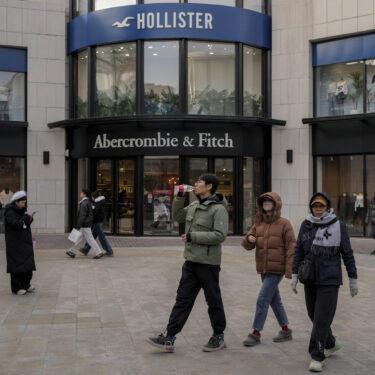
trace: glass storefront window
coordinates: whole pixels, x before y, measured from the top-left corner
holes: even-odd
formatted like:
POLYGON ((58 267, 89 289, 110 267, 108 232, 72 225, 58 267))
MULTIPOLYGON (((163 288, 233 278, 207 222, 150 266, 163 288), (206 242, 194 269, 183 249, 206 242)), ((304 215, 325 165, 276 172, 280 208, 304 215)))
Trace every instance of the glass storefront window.
POLYGON ((204 115, 235 115, 235 48, 234 44, 188 41, 188 110, 189 114, 204 115))
POLYGON ((144 0, 144 4, 162 3, 178 3, 181 1, 177 0, 144 0))
POLYGON ((233 158, 215 158, 215 173, 219 180, 219 185, 217 191, 218 192, 224 195, 227 201, 228 205, 227 207, 229 216, 229 220, 228 233, 231 234, 233 233, 234 203, 234 181, 233 162, 233 158))
MULTIPOLYGON (((371 202, 374 206, 375 202, 375 155, 366 155, 366 171, 367 193, 367 207, 369 210, 371 202)), ((370 216, 366 222, 366 235, 375 238, 375 222, 372 222, 370 216)), ((365 217, 367 217, 368 213, 367 211, 365 217)))
POLYGON ((155 114, 166 115, 179 113, 179 45, 178 41, 168 41, 156 42, 145 42, 144 47, 144 98, 145 114, 155 114))
POLYGON ((315 99, 316 107, 316 116, 320 117, 329 116, 339 116, 349 114, 354 114, 363 113, 363 61, 353 61, 344 63, 315 67, 316 87, 315 99))
POLYGON ((244 209, 243 216, 243 230, 246 234, 253 224, 253 220, 252 219, 256 212, 257 203, 256 202, 257 198, 264 192, 264 172, 263 160, 251 157, 244 157, 243 160, 243 205, 244 209))
POLYGON ((88 90, 88 54, 87 50, 84 51, 77 54, 77 87, 76 110, 76 118, 83 118, 87 117, 88 90))
POLYGON ((372 60, 367 60, 366 63, 367 74, 366 101, 366 111, 369 112, 375 112, 375 61, 374 59, 372 60))
POLYGON ((7 157, 0 157, 0 233, 4 233, 4 216, 5 206, 10 203, 10 200, 13 194, 17 191, 25 189, 25 158, 7 157))
POLYGON ((236 6, 236 0, 188 0, 188 3, 197 3, 204 4, 219 5, 232 6, 236 6))
POLYGON ((128 5, 135 5, 137 2, 137 0, 95 0, 94 4, 94 9, 97 10, 105 9, 110 8, 128 5))
POLYGON ((98 117, 108 117, 126 115, 133 115, 136 111, 136 43, 126 43, 107 46, 96 47, 96 92, 95 115, 98 117))
POLYGON ((363 169, 363 156, 350 156, 330 156, 317 158, 317 190, 327 192, 330 196, 332 200, 332 206, 336 213, 339 219, 346 223, 350 235, 363 235, 364 208, 363 169))
POLYGON ((75 12, 76 10, 76 16, 78 16, 80 15, 88 12, 88 0, 76 0, 76 7, 75 12))
POLYGON ((254 116, 259 117, 263 116, 263 106, 262 83, 262 51, 253 47, 245 46, 243 48, 243 94, 244 98, 243 101, 243 110, 244 116, 254 116))
POLYGON ((113 212, 113 174, 112 159, 102 159, 97 161, 96 166, 96 190, 105 197, 105 217, 103 223, 103 230, 106 232, 112 232, 113 212))
POLYGON ((264 13, 266 12, 265 5, 266 5, 265 2, 267 0, 243 0, 243 8, 248 9, 259 12, 264 13))
POLYGON ((25 73, 16 72, 0 71, 0 121, 25 121, 25 73))
POLYGON ((144 157, 144 194, 143 198, 144 206, 144 234, 161 235, 178 235, 178 223, 173 223, 171 215, 171 207, 174 196, 174 186, 179 184, 179 160, 178 156, 169 156, 164 157, 144 157))

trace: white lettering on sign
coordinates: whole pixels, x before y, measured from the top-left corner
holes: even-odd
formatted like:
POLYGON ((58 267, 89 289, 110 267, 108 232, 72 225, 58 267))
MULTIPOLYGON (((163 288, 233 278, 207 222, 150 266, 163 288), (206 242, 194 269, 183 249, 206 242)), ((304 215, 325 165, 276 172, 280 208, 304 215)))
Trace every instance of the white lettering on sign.
POLYGON ((213 16, 211 13, 193 12, 175 12, 143 12, 137 13, 137 17, 125 17, 121 22, 117 21, 112 24, 113 27, 122 28, 130 28, 133 24, 132 20, 136 20, 136 26, 138 30, 151 29, 157 28, 158 29, 178 28, 183 29, 187 28, 192 29, 198 29, 213 30, 213 16))
MULTIPOLYGON (((93 148, 98 149, 133 148, 165 148, 163 147, 175 148, 180 146, 179 139, 173 136, 168 132, 163 136, 161 132, 157 132, 156 137, 120 138, 115 138, 109 139, 106 133, 97 135, 95 141, 93 148)), ((234 144, 233 139, 229 137, 228 133, 224 133, 224 137, 219 137, 211 136, 211 133, 198 133, 197 138, 189 136, 185 136, 181 146, 185 148, 194 147, 197 142, 197 147, 216 148, 234 148, 234 144)))

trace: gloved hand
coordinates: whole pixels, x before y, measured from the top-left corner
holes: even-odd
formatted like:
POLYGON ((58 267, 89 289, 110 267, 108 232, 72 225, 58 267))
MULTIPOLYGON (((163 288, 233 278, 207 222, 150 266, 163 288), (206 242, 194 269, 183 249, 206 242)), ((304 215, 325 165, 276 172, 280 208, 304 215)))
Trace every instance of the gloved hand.
POLYGON ((351 296, 353 297, 358 294, 358 286, 357 279, 349 278, 349 287, 351 296))
POLYGON ((298 275, 296 274, 292 274, 291 287, 294 293, 297 294, 298 292, 296 288, 297 287, 298 279, 298 275))

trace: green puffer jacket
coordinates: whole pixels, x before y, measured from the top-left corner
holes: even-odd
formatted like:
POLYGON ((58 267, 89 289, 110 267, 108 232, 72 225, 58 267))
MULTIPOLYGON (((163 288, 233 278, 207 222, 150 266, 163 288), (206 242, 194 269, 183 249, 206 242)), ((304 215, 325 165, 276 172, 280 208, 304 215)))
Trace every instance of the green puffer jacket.
POLYGON ((206 201, 201 204, 198 200, 193 202, 188 206, 184 208, 185 197, 175 197, 172 207, 172 214, 173 220, 179 223, 185 223, 185 233, 191 233, 191 241, 185 244, 184 256, 186 260, 197 263, 216 265, 221 265, 221 243, 225 240, 228 230, 228 213, 226 208, 227 204, 225 197, 221 193, 216 193, 209 197, 206 201))

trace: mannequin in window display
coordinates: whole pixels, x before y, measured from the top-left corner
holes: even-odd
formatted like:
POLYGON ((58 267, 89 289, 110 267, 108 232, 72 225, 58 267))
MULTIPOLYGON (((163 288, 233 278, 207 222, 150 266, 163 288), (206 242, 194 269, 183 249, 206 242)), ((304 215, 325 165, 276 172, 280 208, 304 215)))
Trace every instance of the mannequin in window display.
POLYGON ((361 222, 361 218, 363 217, 364 203, 364 197, 363 193, 354 194, 356 195, 356 197, 354 205, 354 213, 353 224, 356 224, 359 217, 360 224, 361 222))
POLYGON ((161 200, 160 198, 156 198, 155 200, 154 198, 154 222, 150 225, 154 228, 158 228, 160 222, 165 222, 167 226, 169 222, 170 212, 166 206, 161 200))
POLYGON ((0 202, 4 208, 9 202, 10 204, 10 199, 13 194, 13 192, 8 188, 10 187, 5 187, 0 193, 0 202))
POLYGON ((344 113, 344 103, 348 93, 348 86, 346 82, 342 77, 337 83, 336 92, 336 94, 335 92, 337 103, 337 115, 343 115, 344 113))
MULTIPOLYGON (((366 215, 365 222, 366 224, 370 224, 370 238, 371 236, 374 240, 375 238, 375 195, 368 206, 368 210, 366 215)), ((375 251, 374 249, 371 253, 371 255, 375 255, 375 251)))
POLYGON ((338 206, 337 211, 338 209, 339 220, 346 222, 344 221, 346 221, 349 210, 348 210, 350 206, 350 196, 345 192, 339 196, 338 202, 338 206))
POLYGON ((337 85, 335 81, 331 78, 331 80, 328 86, 327 95, 328 105, 329 111, 329 115, 332 116, 336 114, 336 93, 337 85))

